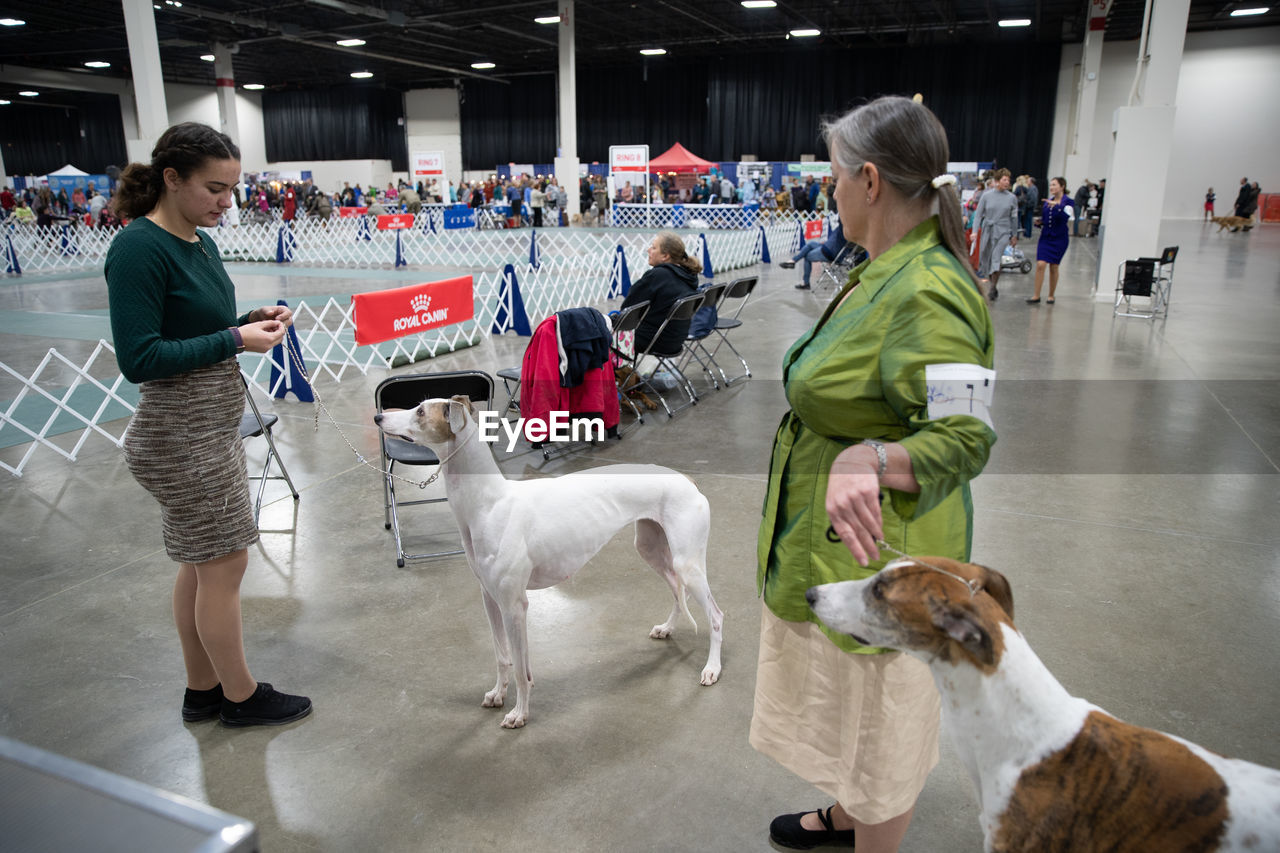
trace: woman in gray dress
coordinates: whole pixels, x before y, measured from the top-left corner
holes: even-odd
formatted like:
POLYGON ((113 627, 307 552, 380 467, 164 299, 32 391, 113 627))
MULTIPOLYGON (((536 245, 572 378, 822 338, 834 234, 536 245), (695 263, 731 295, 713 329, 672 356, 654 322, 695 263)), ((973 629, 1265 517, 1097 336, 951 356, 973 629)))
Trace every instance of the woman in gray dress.
POLYGON ((983 193, 974 216, 974 228, 980 230, 981 249, 978 273, 981 279, 990 281, 989 297, 993 302, 998 296, 998 281, 1002 256, 1006 246, 1017 246, 1017 197, 1010 190, 1010 172, 1006 169, 998 169, 993 176, 996 181, 996 188, 983 193))

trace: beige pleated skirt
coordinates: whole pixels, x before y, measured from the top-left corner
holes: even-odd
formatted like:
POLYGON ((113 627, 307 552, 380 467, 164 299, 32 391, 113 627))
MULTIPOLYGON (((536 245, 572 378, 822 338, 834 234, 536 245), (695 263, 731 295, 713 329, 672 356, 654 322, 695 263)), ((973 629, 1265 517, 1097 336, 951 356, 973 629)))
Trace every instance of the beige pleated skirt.
POLYGON ((259 536, 249 496, 245 456, 239 432, 245 393, 235 358, 171 377, 141 383, 139 404, 124 437, 125 460, 133 477, 157 499, 162 509, 164 548, 171 559, 181 563, 201 563, 244 549, 256 542, 259 536))
MULTIPOLYGON (((765 606, 762 617, 756 690, 750 736, 751 745, 835 799, 852 817, 866 824, 882 823, 910 810, 939 758, 940 698, 926 664, 901 652, 869 655, 845 653, 830 642, 815 624, 782 621, 765 606)), ((811 807, 800 803, 795 810, 811 807)))

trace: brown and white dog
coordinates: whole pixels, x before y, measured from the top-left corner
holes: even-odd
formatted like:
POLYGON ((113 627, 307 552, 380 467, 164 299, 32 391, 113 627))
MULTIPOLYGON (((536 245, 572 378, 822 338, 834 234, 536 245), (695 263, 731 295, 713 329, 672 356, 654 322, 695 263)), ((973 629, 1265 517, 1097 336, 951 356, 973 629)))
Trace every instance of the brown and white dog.
POLYGON ((1225 757, 1174 736, 1124 723, 1084 700, 1070 695, 1045 667, 1012 623, 1012 596, 1006 578, 989 568, 936 557, 894 561, 869 579, 814 586, 806 594, 813 611, 832 629, 851 635, 863 644, 899 649, 927 662, 942 697, 944 724, 978 791, 986 851, 1037 853, 1108 850, 1117 853, 1174 853, 1196 851, 1280 851, 1280 771, 1225 757))

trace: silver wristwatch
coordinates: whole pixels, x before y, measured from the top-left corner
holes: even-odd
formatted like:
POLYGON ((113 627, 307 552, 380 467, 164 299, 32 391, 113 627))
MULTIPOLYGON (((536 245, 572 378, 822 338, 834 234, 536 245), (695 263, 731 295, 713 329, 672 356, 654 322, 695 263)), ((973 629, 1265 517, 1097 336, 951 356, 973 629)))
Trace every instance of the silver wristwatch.
POLYGON ((874 449, 878 460, 877 477, 882 478, 885 476, 888 464, 888 455, 884 443, 873 439, 864 439, 859 444, 868 446, 874 449))

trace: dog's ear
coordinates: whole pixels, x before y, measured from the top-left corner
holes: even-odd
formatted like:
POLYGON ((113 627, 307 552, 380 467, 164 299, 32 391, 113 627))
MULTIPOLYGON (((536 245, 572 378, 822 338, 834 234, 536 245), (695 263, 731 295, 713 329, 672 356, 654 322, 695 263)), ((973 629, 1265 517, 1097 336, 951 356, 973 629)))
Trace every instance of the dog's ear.
POLYGON ((936 601, 930 607, 933 625, 968 651, 985 667, 994 664, 994 648, 989 634, 979 621, 976 614, 969 608, 949 602, 936 601))
POLYGON ((979 564, 972 564, 981 571, 982 589, 990 595, 1005 612, 1012 621, 1014 617, 1014 607, 1011 589, 1007 579, 1002 573, 979 564))
POLYGON ((465 427, 467 414, 472 413, 474 418, 474 409, 468 396, 464 395, 456 395, 451 398, 448 410, 448 419, 451 432, 457 436, 465 427))

